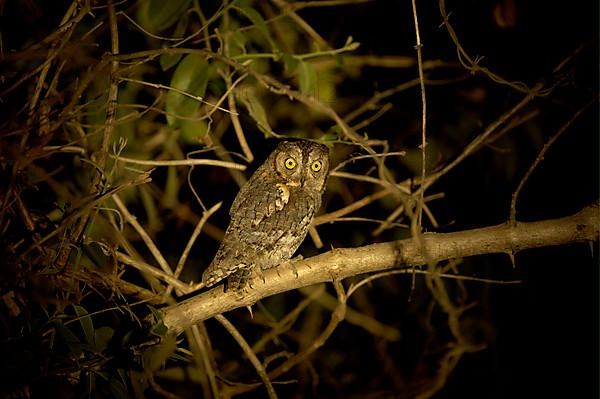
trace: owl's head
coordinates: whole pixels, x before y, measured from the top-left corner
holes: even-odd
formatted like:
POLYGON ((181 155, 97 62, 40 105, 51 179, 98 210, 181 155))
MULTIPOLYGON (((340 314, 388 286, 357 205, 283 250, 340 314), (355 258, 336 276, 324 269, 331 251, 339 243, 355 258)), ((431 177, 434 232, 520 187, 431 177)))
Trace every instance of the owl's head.
POLYGON ((298 186, 323 192, 329 171, 329 152, 326 146, 311 141, 303 140, 296 141, 284 141, 279 144, 271 156, 276 174, 286 185, 293 186, 298 186))

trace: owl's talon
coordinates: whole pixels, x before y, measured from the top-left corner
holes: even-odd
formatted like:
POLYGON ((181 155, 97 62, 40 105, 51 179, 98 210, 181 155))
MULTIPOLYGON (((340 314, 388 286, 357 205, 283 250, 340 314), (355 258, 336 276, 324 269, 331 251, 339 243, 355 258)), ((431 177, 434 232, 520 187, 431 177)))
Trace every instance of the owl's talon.
POLYGON ((296 280, 299 276, 298 271, 295 265, 295 262, 293 261, 289 262, 288 261, 288 266, 291 268, 295 275, 296 280))
MULTIPOLYGON (((298 255, 291 260, 292 263, 296 263, 301 261, 305 259, 302 255, 298 255)), ((312 269, 312 268, 309 263, 305 265, 310 269, 312 269)))

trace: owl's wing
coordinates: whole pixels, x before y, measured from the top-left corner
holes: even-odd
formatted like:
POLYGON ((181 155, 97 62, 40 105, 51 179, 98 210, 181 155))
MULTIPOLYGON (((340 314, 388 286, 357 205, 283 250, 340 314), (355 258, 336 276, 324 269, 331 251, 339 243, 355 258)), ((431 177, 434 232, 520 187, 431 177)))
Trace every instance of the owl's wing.
POLYGON ((230 210, 231 220, 222 243, 214 259, 209 266, 203 273, 202 280, 207 286, 211 286, 237 272, 252 267, 251 260, 255 258, 262 249, 269 246, 269 239, 274 238, 273 223, 265 223, 288 203, 290 192, 288 187, 282 184, 252 184, 248 182, 238 194, 234 201, 230 210))
POLYGON ((275 184, 267 184, 263 185, 247 184, 238 194, 234 201, 230 210, 231 224, 240 224, 240 227, 250 227, 250 225, 256 226, 262 222, 265 218, 268 218, 278 211, 281 211, 289 201, 290 193, 289 187, 284 184, 279 183, 275 184))

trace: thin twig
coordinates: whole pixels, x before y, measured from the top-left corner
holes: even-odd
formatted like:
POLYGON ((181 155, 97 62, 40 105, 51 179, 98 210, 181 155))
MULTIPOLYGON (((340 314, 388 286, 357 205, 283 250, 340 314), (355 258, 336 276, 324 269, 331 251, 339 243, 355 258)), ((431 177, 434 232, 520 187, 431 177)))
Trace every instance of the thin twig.
MULTIPOLYGON (((118 60, 113 59, 110 63, 110 73, 109 78, 110 80, 108 92, 108 104, 106 113, 105 128, 102 136, 101 147, 98 154, 97 162, 100 168, 104 170, 108 153, 109 153, 109 146, 114 128, 114 123, 117 109, 118 91, 118 86, 117 75, 119 64, 118 60)), ((111 54, 114 56, 119 54, 119 44, 118 29, 116 19, 114 6, 112 0, 108 0, 108 11, 111 42, 111 54)))
MULTIPOLYGON (((0 98, 2 98, 29 79, 41 72, 47 69, 50 64, 56 59, 64 47, 65 47, 78 24, 89 12, 89 1, 86 1, 77 14, 77 15, 61 26, 58 30, 65 35, 60 34, 56 35, 58 31, 51 35, 54 44, 54 39, 61 41, 56 47, 53 43, 48 53, 48 56, 44 62, 12 83, 9 87, 0 92, 0 98)), ((72 5, 78 5, 78 1, 73 1, 72 5)), ((65 16, 69 14, 72 8, 69 8, 65 16)))
POLYGON ((305 21, 294 11, 292 6, 283 0, 272 0, 273 3, 288 17, 297 25, 308 34, 309 37, 313 39, 318 46, 322 49, 330 49, 329 44, 305 21))
POLYGON ((440 178, 462 162, 466 158, 477 150, 488 138, 500 126, 528 104, 537 96, 534 94, 544 86, 540 82, 518 103, 507 111, 486 127, 486 129, 468 144, 459 156, 439 171, 430 174, 423 183, 421 189, 425 189, 429 187, 440 178))
MULTIPOLYGON (((209 341, 204 323, 199 323, 192 326, 186 331, 194 359, 198 366, 203 367, 208 378, 209 388, 213 398, 219 398, 221 397, 216 379, 216 376, 214 364, 214 355, 209 341)), ((209 392, 205 392, 204 397, 208 397, 209 392)), ((205 391, 209 390, 205 387, 205 391)))
MULTIPOLYGON (((228 99, 231 93, 233 93, 235 89, 238 85, 241 82, 247 77, 248 73, 242 73, 235 81, 228 86, 225 92, 219 99, 212 108, 208 111, 204 117, 200 118, 201 119, 207 118, 210 119, 214 112, 219 109, 220 105, 224 102, 226 98, 228 99)), ((234 112, 237 113, 237 106, 236 108, 231 110, 230 114, 232 117, 234 112)))
POLYGON ((156 166, 193 166, 197 165, 214 166, 239 170, 245 170, 246 166, 240 164, 218 160, 204 159, 192 159, 170 160, 163 160, 159 161, 155 160, 149 160, 135 159, 117 155, 110 154, 110 157, 115 159, 121 162, 141 165, 156 166))
POLYGON ((309 293, 303 292, 307 297, 303 300, 292 310, 286 314, 283 318, 272 325, 270 331, 263 335, 260 339, 256 341, 252 347, 253 351, 257 353, 263 350, 267 343, 271 341, 275 341, 277 337, 289 330, 298 318, 303 310, 325 292, 325 284, 322 284, 316 287, 309 287, 311 288, 309 293))
MULTIPOLYGON (((393 327, 383 324, 376 319, 347 305, 346 310, 345 321, 367 331, 374 336, 383 338, 388 341, 397 341, 400 339, 401 335, 400 331, 393 327)), ((338 300, 330 294, 326 292, 324 292, 315 298, 315 301, 325 308, 333 312, 337 306, 338 300)), ((303 295, 312 295, 312 293, 316 291, 316 287, 312 286, 299 289, 303 295)), ((325 286, 325 284, 320 284, 317 289, 322 290, 325 286)), ((349 298, 349 292, 346 297, 349 298)))
POLYGON ((186 284, 173 277, 172 274, 163 272, 155 267, 144 262, 140 260, 135 259, 121 252, 115 252, 115 256, 118 261, 131 266, 139 270, 144 273, 147 273, 167 283, 173 285, 177 289, 187 294, 191 291, 190 287, 186 284))
POLYGON ((263 382, 266 388, 269 399, 276 399, 277 397, 276 393, 266 372, 266 371, 261 363, 258 359, 250 346, 236 328, 222 315, 216 315, 215 318, 231 335, 242 349, 256 370, 259 376, 263 382))
POLYGON ((593 104, 598 100, 598 97, 594 97, 580 109, 565 123, 561 126, 555 134, 551 136, 549 140, 544 145, 536 158, 520 181, 511 198, 510 213, 509 221, 513 226, 517 224, 516 217, 516 202, 521 191, 535 169, 544 159, 546 153, 554 143, 573 123, 576 120, 593 104))
POLYGON ((322 7, 336 7, 342 5, 352 5, 371 2, 375 0, 319 0, 317 1, 301 1, 290 3, 289 6, 296 10, 307 8, 322 7))
MULTIPOLYGON (((166 85, 148 82, 136 79, 127 78, 121 76, 118 80, 126 81, 162 90, 167 90, 175 92, 197 101, 201 103, 209 105, 221 111, 228 113, 232 113, 232 111, 226 109, 221 107, 216 104, 213 104, 203 99, 203 97, 192 94, 180 89, 166 85)), ((112 58, 115 59, 115 57, 112 58)))
MULTIPOLYGON (((45 62, 43 65, 43 69, 41 70, 37 80, 36 87, 30 100, 28 109, 30 113, 33 111, 38 104, 38 100, 40 96, 42 89, 46 83, 46 77, 50 69, 52 62, 45 62)), ((77 8, 77 2, 73 1, 63 17, 60 24, 62 26, 66 24, 71 17, 75 12, 77 8)), ((47 58, 51 58, 53 53, 58 55, 57 51, 58 41, 52 43, 49 53, 50 56, 47 58)), ((68 30, 70 33, 66 35, 61 38, 61 42, 64 43, 69 39, 73 29, 68 30)), ((47 93, 50 91, 48 89, 47 93)))
POLYGON ((375 92, 371 98, 364 102, 357 108, 343 117, 344 121, 349 123, 360 115, 368 110, 375 108, 380 101, 395 94, 408 89, 417 86, 421 80, 418 77, 407 82, 404 82, 394 87, 388 89, 381 92, 375 92))
MULTIPOLYGON (((383 223, 379 226, 372 232, 372 236, 377 236, 381 234, 384 230, 388 229, 393 226, 393 223, 404 211, 405 204, 400 203, 393 212, 388 215, 383 223)), ((437 193, 423 198, 424 203, 423 208, 427 213, 426 209, 427 209, 426 203, 429 201, 445 197, 443 193, 437 193)), ((430 219, 432 219, 434 215, 430 215, 430 219)))
MULTIPOLYGON (((186 261, 189 253, 196 240, 203 228, 206 222, 214 213, 220 209, 222 202, 219 202, 203 213, 201 219, 197 224, 179 260, 174 273, 174 277, 178 278, 182 271, 186 261)), ((164 294, 165 298, 169 295, 173 287, 169 285, 166 290, 164 294)))
POLYGON ((357 131, 364 128, 378 119, 382 116, 387 112, 393 108, 393 105, 390 103, 386 104, 385 104, 378 109, 376 113, 360 122, 352 126, 352 129, 356 130, 357 131))
POLYGON ((403 151, 397 152, 390 152, 383 154, 370 154, 364 155, 354 156, 339 163, 336 167, 332 169, 330 173, 336 172, 337 171, 345 166, 349 163, 353 163, 358 160, 365 159, 372 159, 378 157, 401 156, 405 156, 407 152, 403 151))
POLYGON ((335 211, 315 217, 312 224, 313 226, 317 226, 323 224, 331 222, 337 218, 345 215, 363 207, 388 195, 391 194, 391 190, 386 188, 375 193, 366 196, 361 199, 356 201, 349 205, 335 211))
MULTIPOLYGON (((431 274, 430 270, 411 269, 392 270, 379 273, 370 276, 363 279, 359 282, 350 286, 347 294, 348 298, 359 288, 376 280, 390 275, 401 274, 420 274, 424 275, 431 274)), ((473 276, 469 276, 445 273, 437 273, 440 277, 454 280, 471 281, 489 284, 501 284, 499 285, 521 284, 523 280, 501 280, 482 278, 473 276)))
MULTIPOLYGON (((415 0, 412 0, 412 5, 413 17, 415 26, 417 58, 422 106, 421 153, 421 181, 424 181, 426 173, 426 148, 427 144, 426 135, 426 124, 427 116, 425 84, 422 56, 422 46, 419 29, 416 5, 415 0)), ((420 230, 422 226, 422 216, 424 201, 424 195, 425 189, 418 191, 419 198, 417 203, 416 218, 413 222, 414 226, 420 230)), ((413 228, 413 235, 415 232, 413 228)))
POLYGON ((320 236, 314 224, 309 227, 309 235, 311 238, 316 248, 319 249, 323 247, 324 245, 320 236))
POLYGON ((118 15, 122 15, 136 28, 142 32, 146 35, 152 38, 165 41, 172 41, 176 42, 185 39, 181 37, 179 38, 173 38, 156 35, 150 32, 145 29, 131 18, 123 11, 121 11, 116 14, 118 15))
MULTIPOLYGON (((327 340, 335 330, 341 321, 345 319, 346 305, 346 296, 344 290, 340 281, 334 280, 333 282, 338 298, 338 304, 332 313, 331 318, 327 326, 315 340, 307 347, 295 355, 291 357, 275 369, 269 373, 269 377, 273 379, 277 378, 308 358, 318 349, 324 345, 327 340)), ((252 386, 237 386, 230 389, 230 394, 238 394, 255 388, 252 386)))
POLYGON ((28 249, 21 254, 23 256, 29 253, 34 248, 41 248, 41 245, 57 235, 71 225, 76 220, 86 213, 90 211, 93 207, 98 205, 114 194, 126 188, 137 185, 146 183, 150 181, 150 179, 146 173, 139 175, 135 180, 125 182, 108 190, 104 193, 91 195, 84 198, 73 204, 71 208, 73 211, 65 216, 60 226, 49 233, 38 241, 34 242, 28 249))
MULTIPOLYGON (((248 163, 254 161, 254 156, 248 144, 242 127, 238 115, 236 101, 232 88, 232 82, 231 75, 229 71, 230 66, 227 66, 225 71, 222 75, 227 88, 227 97, 229 109, 231 110, 230 117, 238 141, 248 163)), ((223 23, 224 33, 229 37, 229 13, 225 11, 223 18, 223 23)), ((225 37, 223 44, 223 50, 226 57, 230 57, 229 48, 229 38, 225 37)))
POLYGON ((332 171, 329 176, 334 177, 342 178, 371 183, 386 188, 390 185, 385 181, 375 177, 357 174, 347 172, 337 171, 332 171))
POLYGON ((117 194, 113 194, 112 198, 122 215, 123 219, 129 223, 133 227, 144 242, 161 268, 167 275, 172 276, 173 272, 165 258, 145 230, 133 215, 128 210, 117 194))
POLYGON ((458 58, 462 65, 472 73, 481 72, 495 82, 508 86, 518 91, 528 94, 542 95, 548 93, 539 91, 536 87, 530 89, 527 85, 522 82, 516 81, 508 81, 491 71, 485 67, 481 67, 479 64, 483 57, 479 57, 475 60, 473 60, 461 45, 457 35, 449 21, 449 17, 446 11, 445 0, 439 0, 439 5, 440 13, 443 19, 443 24, 446 28, 457 49, 458 58))

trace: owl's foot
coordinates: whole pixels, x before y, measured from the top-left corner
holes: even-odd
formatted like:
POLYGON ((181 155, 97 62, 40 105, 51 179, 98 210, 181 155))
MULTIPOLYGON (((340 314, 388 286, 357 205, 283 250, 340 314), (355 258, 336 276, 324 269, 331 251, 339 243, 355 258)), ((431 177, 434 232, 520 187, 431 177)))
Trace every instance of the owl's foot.
POLYGON ((225 287, 225 291, 231 290, 243 293, 243 289, 248 286, 252 288, 250 281, 251 269, 242 269, 230 275, 227 279, 225 287))
POLYGON ((294 262, 289 262, 289 267, 291 268, 295 275, 296 280, 299 276, 297 268, 295 266, 294 262))
MULTIPOLYGON (((290 262, 295 263, 304 260, 304 257, 302 255, 298 255, 290 260, 292 261, 290 262)), ((308 263, 306 266, 310 269, 311 269, 311 267, 308 263)))
MULTIPOLYGON (((299 276, 298 271, 295 265, 298 262, 304 259, 302 255, 299 255, 285 262, 285 265, 289 267, 294 273, 296 278, 300 277, 299 276)), ((279 275, 279 270, 278 273, 279 275)))
MULTIPOLYGON (((297 279, 298 277, 298 269, 296 269, 296 263, 301 262, 299 261, 304 260, 304 256, 300 255, 298 255, 290 260, 290 267, 296 276, 297 279)), ((310 266, 307 267, 310 269, 310 266)))
POLYGON ((256 268, 256 274, 262 279, 263 283, 266 283, 266 280, 262 269, 260 268, 256 268))

